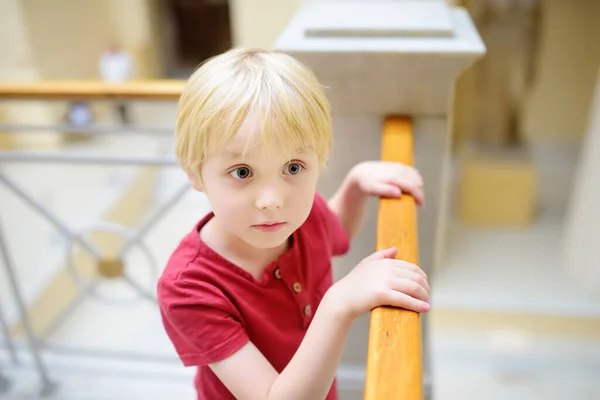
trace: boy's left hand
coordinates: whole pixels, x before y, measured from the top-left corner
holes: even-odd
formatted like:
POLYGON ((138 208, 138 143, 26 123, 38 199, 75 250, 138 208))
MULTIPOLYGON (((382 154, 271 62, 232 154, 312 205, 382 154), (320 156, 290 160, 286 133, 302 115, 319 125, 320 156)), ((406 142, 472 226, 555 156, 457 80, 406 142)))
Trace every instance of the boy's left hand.
POLYGON ((423 181, 421 176, 415 168, 400 163, 379 161, 369 161, 357 164, 350 173, 350 179, 363 193, 374 196, 393 198, 400 197, 402 193, 407 193, 413 196, 417 204, 421 206, 424 204, 423 185, 423 181))

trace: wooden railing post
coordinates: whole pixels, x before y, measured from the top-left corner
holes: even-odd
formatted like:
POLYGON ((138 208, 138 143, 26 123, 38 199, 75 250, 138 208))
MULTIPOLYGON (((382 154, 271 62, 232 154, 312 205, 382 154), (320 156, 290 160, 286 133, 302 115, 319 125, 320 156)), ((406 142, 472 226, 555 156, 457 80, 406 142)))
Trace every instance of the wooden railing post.
MULTIPOLYGON (((368 400, 386 400, 390 399, 415 400, 422 400, 423 392, 420 313, 388 307, 378 307, 371 312, 366 381, 364 398, 368 400)), ((393 247, 398 249, 396 258, 413 263, 418 265, 417 221, 415 200, 410 196, 404 195, 397 199, 381 199, 379 203, 376 250, 393 247)), ((413 166, 413 136, 412 121, 408 118, 389 117, 384 121, 381 160, 399 162, 413 166)))

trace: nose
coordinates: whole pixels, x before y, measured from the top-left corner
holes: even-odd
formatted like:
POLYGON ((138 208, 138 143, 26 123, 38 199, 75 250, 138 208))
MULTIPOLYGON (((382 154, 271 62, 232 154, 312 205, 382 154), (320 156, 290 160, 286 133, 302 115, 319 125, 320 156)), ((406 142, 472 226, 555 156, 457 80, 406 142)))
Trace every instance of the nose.
POLYGON ((263 188, 258 192, 255 202, 256 207, 262 210, 271 209, 277 209, 283 206, 283 194, 277 188, 271 187, 263 188))

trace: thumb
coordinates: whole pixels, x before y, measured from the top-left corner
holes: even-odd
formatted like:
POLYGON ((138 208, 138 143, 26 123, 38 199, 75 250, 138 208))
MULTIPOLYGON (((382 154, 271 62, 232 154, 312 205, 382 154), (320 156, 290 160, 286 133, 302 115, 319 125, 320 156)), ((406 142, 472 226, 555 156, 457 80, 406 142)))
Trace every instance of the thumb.
POLYGON ((383 249, 376 252, 370 255, 363 260, 364 261, 373 261, 382 259, 387 258, 394 258, 396 255, 397 251, 398 250, 394 247, 391 248, 383 249))

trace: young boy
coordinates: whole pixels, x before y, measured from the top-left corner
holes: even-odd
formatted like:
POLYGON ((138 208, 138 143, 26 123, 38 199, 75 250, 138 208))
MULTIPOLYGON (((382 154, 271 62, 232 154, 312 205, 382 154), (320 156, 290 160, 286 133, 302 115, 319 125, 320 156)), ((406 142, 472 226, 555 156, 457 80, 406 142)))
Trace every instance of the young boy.
POLYGON ((199 399, 337 399, 335 384, 336 371, 352 321, 378 305, 391 305, 421 312, 428 312, 429 287, 426 275, 417 266, 395 259, 395 248, 369 255, 338 283, 332 283, 331 257, 345 254, 362 221, 367 196, 399 197, 402 192, 410 193, 421 205, 423 200, 421 176, 413 168, 395 163, 373 162, 360 163, 351 170, 335 195, 328 202, 316 193, 317 180, 330 152, 331 136, 329 106, 321 87, 312 73, 290 56, 267 51, 235 49, 209 60, 192 75, 182 93, 176 130, 176 155, 194 188, 205 193, 214 210, 200 220, 174 251, 158 284, 158 299, 165 328, 184 365, 198 367, 195 383, 199 399))

